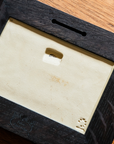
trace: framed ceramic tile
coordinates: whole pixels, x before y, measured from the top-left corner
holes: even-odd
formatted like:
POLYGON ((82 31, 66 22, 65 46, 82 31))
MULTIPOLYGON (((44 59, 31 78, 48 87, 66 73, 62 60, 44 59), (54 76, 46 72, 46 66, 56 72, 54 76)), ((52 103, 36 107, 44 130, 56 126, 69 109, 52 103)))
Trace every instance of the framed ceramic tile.
POLYGON ((3 128, 15 133, 36 143, 55 144, 111 144, 113 140, 114 102, 113 94, 114 92, 114 74, 113 70, 114 60, 114 34, 98 27, 55 9, 37 1, 25 0, 5 0, 0 2, 0 61, 0 120, 0 126, 3 128))

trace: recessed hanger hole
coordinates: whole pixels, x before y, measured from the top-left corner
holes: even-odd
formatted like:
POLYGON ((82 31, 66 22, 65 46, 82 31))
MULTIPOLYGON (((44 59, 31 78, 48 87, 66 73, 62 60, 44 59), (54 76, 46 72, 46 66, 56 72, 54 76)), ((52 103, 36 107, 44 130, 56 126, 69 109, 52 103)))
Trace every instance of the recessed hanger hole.
POLYGON ((58 66, 59 65, 60 65, 61 60, 62 62, 63 54, 55 49, 50 48, 46 48, 45 53, 43 57, 43 61, 46 63, 58 66))
POLYGON ((63 58, 63 54, 60 52, 56 50, 51 48, 47 48, 45 52, 45 54, 47 54, 54 57, 61 59, 63 58))

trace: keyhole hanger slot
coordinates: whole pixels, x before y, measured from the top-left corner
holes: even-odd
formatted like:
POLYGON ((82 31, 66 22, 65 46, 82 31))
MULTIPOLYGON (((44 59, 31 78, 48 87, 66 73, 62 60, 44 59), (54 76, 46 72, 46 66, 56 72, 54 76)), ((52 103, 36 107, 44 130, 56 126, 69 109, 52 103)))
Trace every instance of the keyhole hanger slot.
POLYGON ((75 32, 82 35, 82 36, 86 36, 88 34, 85 32, 83 32, 79 30, 67 25, 60 22, 55 19, 53 19, 52 22, 54 24, 56 24, 63 27, 75 32))

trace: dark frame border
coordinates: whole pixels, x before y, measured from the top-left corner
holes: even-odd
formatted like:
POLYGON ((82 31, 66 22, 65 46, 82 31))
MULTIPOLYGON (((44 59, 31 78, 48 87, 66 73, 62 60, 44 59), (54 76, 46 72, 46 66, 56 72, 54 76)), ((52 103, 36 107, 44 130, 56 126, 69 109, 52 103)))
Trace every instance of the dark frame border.
MULTIPOLYGON (((2 97, 0 97, 0 127, 4 128, 38 144, 111 144, 113 140, 114 136, 114 96, 113 98, 114 90, 114 72, 113 72, 108 83, 106 88, 98 105, 90 123, 85 136, 71 129, 64 126, 45 117, 23 107, 5 99, 2 97)), ((7 21, 10 17, 14 18, 27 24, 40 30, 57 37, 68 42, 78 46, 91 52, 101 56, 114 62, 114 34, 110 32, 100 28, 62 12, 46 5, 35 0, 0 0, 0 33, 1 33, 7 21)))

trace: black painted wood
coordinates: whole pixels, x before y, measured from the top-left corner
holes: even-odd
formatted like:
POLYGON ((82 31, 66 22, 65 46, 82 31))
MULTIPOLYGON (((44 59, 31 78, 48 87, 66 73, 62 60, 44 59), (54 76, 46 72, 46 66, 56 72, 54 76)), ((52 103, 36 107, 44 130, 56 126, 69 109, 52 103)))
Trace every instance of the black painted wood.
POLYGON ((8 131, 0 127, 0 144, 36 144, 28 140, 23 138, 24 137, 20 137, 20 136, 15 134, 10 131, 8 131))
POLYGON ((3 1, 4 0, 0 0, 0 7, 2 5, 3 1))
MULTIPOLYGON (((38 144, 111 144, 114 136, 114 100, 113 96, 114 92, 114 71, 98 105, 87 131, 85 135, 83 135, 71 129, 49 119, 41 115, 3 98, 3 96, 0 97, 0 127, 4 128, 38 144)), ((64 13, 41 3, 35 0, 4 0, 4 2, 0 1, 0 31, 1 33, 9 17, 12 17, 23 22, 36 28, 52 35, 60 38, 68 42, 76 45, 82 48, 97 54, 110 60, 114 61, 114 34, 90 24, 86 22, 64 13)))
POLYGON ((2 4, 2 1, 0 3, 1 6, 0 6, 0 36, 4 28, 5 25, 6 25, 6 23, 9 17, 9 16, 6 9, 6 7, 4 3, 2 4), (2 5, 1 4, 2 4, 2 5))
POLYGON ((112 76, 111 76, 106 88, 99 103, 95 112, 92 119, 90 124, 85 135, 87 140, 88 140, 88 144, 112 144, 112 140, 114 139, 114 72, 113 70, 112 76))

